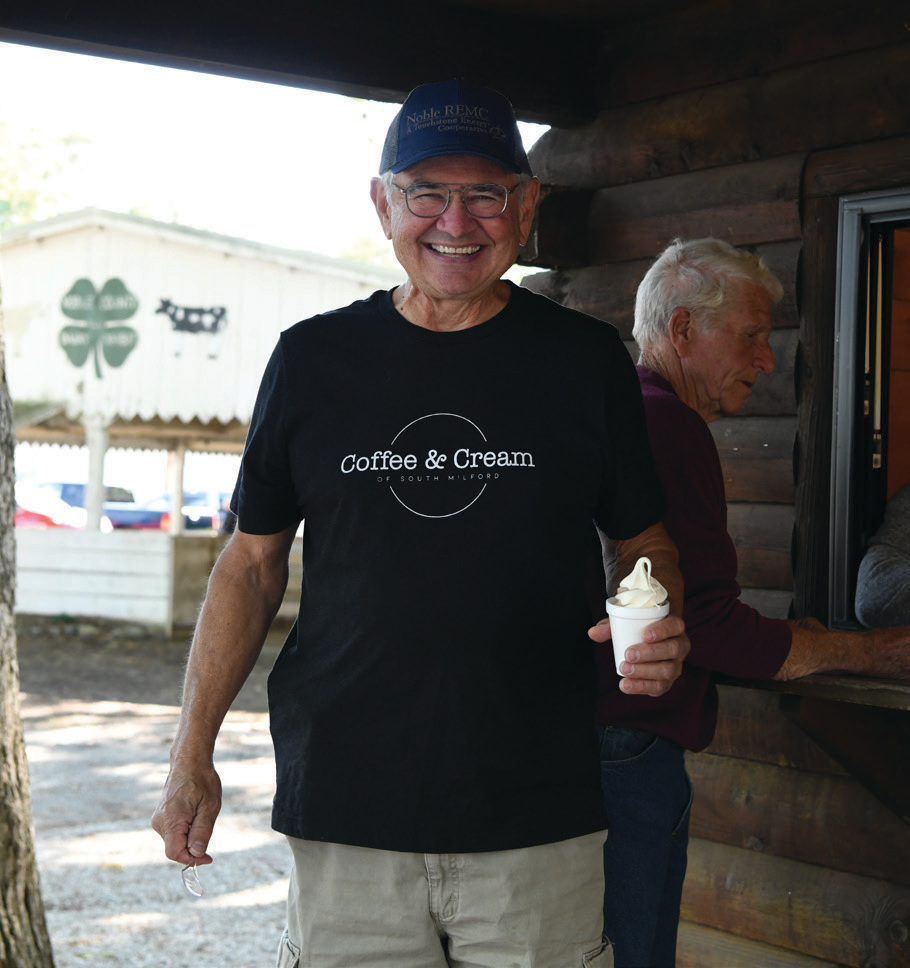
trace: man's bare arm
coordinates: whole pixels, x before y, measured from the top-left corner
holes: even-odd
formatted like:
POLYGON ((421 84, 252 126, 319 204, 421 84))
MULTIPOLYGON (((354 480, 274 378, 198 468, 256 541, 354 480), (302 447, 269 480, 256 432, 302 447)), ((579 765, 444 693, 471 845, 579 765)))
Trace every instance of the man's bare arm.
POLYGON ((820 672, 845 672, 873 677, 910 679, 910 626, 864 631, 828 630, 823 624, 810 617, 788 622, 794 635, 791 649, 783 665, 774 678, 780 680, 788 680, 820 672))
POLYGON ((221 785, 213 764, 215 742, 224 717, 259 656, 266 635, 283 598, 288 576, 288 557, 297 526, 275 535, 259 536, 235 531, 213 568, 206 596, 193 637, 185 678, 183 701, 177 734, 171 749, 171 770, 151 825, 163 837, 167 857, 185 863, 210 863, 206 850, 221 804, 221 785))

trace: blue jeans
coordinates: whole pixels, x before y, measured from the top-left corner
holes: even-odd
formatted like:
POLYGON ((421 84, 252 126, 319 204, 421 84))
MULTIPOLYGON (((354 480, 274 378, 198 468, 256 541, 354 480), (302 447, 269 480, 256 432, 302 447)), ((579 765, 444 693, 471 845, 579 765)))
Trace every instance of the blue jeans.
POLYGON ((605 879, 604 932, 614 946, 615 968, 675 968, 676 946, 682 889, 686 871, 689 820, 693 788, 686 770, 682 746, 638 729, 597 726, 601 744, 601 774, 610 830, 604 848, 605 879))

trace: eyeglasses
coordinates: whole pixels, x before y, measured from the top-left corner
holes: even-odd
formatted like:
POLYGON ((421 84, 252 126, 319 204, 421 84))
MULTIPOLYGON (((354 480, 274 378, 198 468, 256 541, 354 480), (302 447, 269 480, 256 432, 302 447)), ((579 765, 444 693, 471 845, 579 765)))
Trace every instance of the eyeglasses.
POLYGON ((392 182, 393 187, 405 196, 407 208, 413 215, 423 218, 435 218, 440 216, 447 210, 453 194, 461 194, 463 203, 469 214, 477 218, 485 219, 498 217, 504 212, 510 196, 519 186, 509 189, 499 184, 474 184, 458 188, 451 188, 442 184, 416 182, 403 189, 392 182))
POLYGON ((194 862, 182 869, 182 881, 187 891, 194 897, 201 897, 203 894, 203 889, 196 867, 196 863, 194 862))

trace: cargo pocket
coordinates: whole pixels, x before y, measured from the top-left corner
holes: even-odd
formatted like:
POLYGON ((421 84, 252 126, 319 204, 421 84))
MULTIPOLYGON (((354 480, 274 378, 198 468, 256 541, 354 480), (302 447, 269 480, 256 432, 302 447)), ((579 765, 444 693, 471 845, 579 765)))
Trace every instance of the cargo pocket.
POLYGON ((583 964, 584 968, 613 968, 614 963, 612 943, 604 936, 601 945, 583 955, 583 964))
POLYGON ((300 948, 293 943, 289 937, 288 929, 285 928, 280 940, 277 963, 277 968, 298 968, 300 961, 300 948))

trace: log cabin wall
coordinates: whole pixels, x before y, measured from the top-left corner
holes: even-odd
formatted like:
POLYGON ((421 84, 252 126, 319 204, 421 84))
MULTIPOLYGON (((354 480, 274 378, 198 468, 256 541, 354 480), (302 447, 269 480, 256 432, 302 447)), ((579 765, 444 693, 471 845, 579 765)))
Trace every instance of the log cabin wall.
POLYGON ((555 270, 529 279, 528 286, 615 324, 630 345, 634 289, 652 259, 672 238, 714 235, 762 254, 784 283, 786 296, 775 316, 776 374, 761 381, 740 416, 713 423, 727 480, 731 530, 740 552, 740 577, 746 596, 771 614, 786 615, 794 596, 799 614, 827 614, 827 498, 835 257, 838 198, 844 193, 910 184, 907 137, 910 133, 910 42, 900 3, 788 4, 773 2, 748 10, 737 4, 709 4, 660 19, 645 37, 612 35, 600 58, 607 66, 600 93, 605 105, 595 121, 577 129, 553 129, 534 146, 531 160, 547 191, 541 206, 532 264, 555 270), (724 36, 723 50, 711 48, 712 36, 724 36), (742 21, 735 29, 723 17, 742 21))
POLYGON ((910 742, 907 712, 787 696, 738 685, 721 686, 720 715, 716 737, 707 752, 687 756, 687 766, 695 788, 677 968, 902 968, 910 963, 907 926, 910 922, 910 826, 814 741, 800 725, 803 718, 835 717, 852 733, 863 736, 862 756, 876 754, 869 740, 883 725, 891 727, 897 748, 910 742))
MULTIPOLYGON (((652 260, 673 238, 713 235, 761 254, 784 284, 785 297, 775 313, 775 374, 762 378, 742 414, 711 424, 721 457, 745 600, 769 615, 826 614, 836 252, 839 196, 848 193, 910 185, 910 44, 900 4, 797 4, 774 2, 759 5, 709 4, 664 17, 649 30, 604 39, 597 119, 581 128, 552 128, 531 151, 532 164, 544 184, 534 252, 526 261, 549 270, 527 278, 524 285, 615 324, 635 357, 631 331, 635 288, 652 260)), ((725 685, 717 737, 707 752, 687 757, 696 791, 679 948, 679 968, 834 968, 893 968, 910 965, 910 825, 801 729, 811 701, 739 685, 725 685)), ((906 773, 907 712, 833 703, 834 714, 858 729, 871 716, 870 735, 883 737, 890 764, 906 773)))

